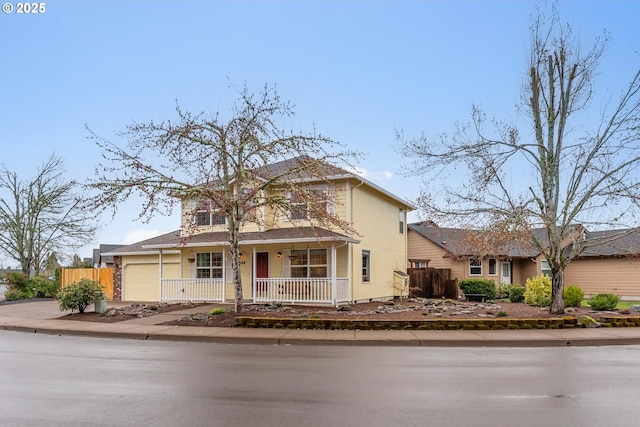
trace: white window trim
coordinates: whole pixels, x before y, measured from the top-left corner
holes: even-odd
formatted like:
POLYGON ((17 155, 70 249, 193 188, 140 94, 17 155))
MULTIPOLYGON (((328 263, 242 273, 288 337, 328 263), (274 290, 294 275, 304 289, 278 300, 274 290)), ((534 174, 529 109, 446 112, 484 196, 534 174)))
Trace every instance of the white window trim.
POLYGON ((470 258, 468 262, 469 267, 468 271, 470 276, 482 276, 483 274, 483 260, 478 258, 470 258), (477 260, 481 264, 472 266, 471 264, 472 260, 477 260), (481 272, 477 273, 472 273, 472 268, 479 268, 481 272))
POLYGON ((362 282, 365 283, 371 283, 371 252, 368 250, 362 250, 362 282), (364 262, 365 258, 367 259, 367 264, 365 268, 364 262), (365 270, 366 268, 366 272, 365 274, 365 270))
POLYGON ((552 277, 552 272, 549 266, 549 264, 547 260, 546 259, 542 259, 540 265, 540 274, 542 275, 546 275, 549 277, 552 277), (547 274, 545 273, 546 270, 549 273, 547 274), (546 263, 546 267, 545 269, 545 265, 546 263))
POLYGON ((497 259, 495 258, 489 258, 488 261, 487 271, 489 276, 498 276, 498 266, 502 264, 499 264, 497 259), (492 260, 493 260, 495 264, 494 265, 494 273, 491 273, 490 265, 491 261, 492 260))
POLYGON ((198 276, 198 270, 209 270, 211 273, 209 278, 218 279, 224 278, 225 274, 225 257, 223 252, 197 252, 196 255, 196 261, 195 266, 194 277, 197 278, 198 276), (213 260, 213 254, 220 254, 222 261, 222 265, 218 266, 213 266, 211 262, 209 266, 198 266, 198 259, 201 254, 210 254, 210 261, 214 261, 213 260), (220 277, 214 277, 212 273, 215 269, 215 271, 220 271, 220 277))

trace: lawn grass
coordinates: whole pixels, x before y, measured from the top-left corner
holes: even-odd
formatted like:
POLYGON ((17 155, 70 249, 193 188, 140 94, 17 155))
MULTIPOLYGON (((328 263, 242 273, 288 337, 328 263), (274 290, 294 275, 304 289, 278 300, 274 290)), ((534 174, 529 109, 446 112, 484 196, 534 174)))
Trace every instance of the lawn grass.
MULTIPOLYGON (((620 310, 624 310, 627 309, 632 305, 640 304, 640 302, 636 301, 621 301, 617 304, 616 309, 620 310)), ((582 307, 589 307, 588 300, 584 300, 580 303, 582 307)))

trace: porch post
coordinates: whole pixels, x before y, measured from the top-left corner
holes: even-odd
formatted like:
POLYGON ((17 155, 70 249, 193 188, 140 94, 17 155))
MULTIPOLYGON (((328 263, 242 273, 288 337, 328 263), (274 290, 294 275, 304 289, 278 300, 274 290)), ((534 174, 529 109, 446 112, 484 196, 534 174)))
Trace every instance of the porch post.
POLYGON ((257 274, 256 269, 256 264, 257 258, 256 249, 254 245, 252 248, 251 266, 251 270, 252 274, 251 273, 252 281, 252 295, 253 303, 256 303, 257 290, 256 281, 257 274))
POLYGON ((222 247, 223 261, 222 282, 222 303, 226 302, 226 276, 227 266, 226 251, 224 247, 222 247))
POLYGON ((331 267, 332 289, 332 301, 334 306, 337 306, 337 262, 336 255, 337 253, 335 243, 332 243, 331 248, 331 261, 332 259, 331 267))
POLYGON ((159 301, 163 301, 162 277, 162 275, 163 270, 162 268, 163 260, 163 254, 162 249, 159 249, 159 301))

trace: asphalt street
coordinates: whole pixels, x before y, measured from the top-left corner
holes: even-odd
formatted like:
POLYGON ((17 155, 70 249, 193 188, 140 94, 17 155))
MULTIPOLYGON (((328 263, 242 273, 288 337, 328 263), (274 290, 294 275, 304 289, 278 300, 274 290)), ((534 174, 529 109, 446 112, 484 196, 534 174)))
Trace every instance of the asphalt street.
POLYGON ((141 341, 3 332, 0 336, 0 365, 3 371, 0 386, 0 425, 25 426, 224 426, 258 425, 262 427, 347 425, 356 427, 397 426, 578 426, 627 425, 640 414, 637 404, 637 385, 640 380, 639 346, 516 348, 443 348, 299 346, 141 341))

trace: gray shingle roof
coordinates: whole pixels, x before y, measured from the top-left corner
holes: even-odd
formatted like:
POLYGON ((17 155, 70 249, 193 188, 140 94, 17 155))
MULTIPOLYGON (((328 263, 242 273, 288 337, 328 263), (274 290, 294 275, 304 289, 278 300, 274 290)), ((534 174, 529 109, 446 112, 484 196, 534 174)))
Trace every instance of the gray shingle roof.
MULTIPOLYGON (((587 232, 584 241, 585 248, 579 257, 627 256, 640 254, 640 229, 624 229, 622 230, 615 230, 587 232)), ((417 223, 408 225, 409 229, 416 232, 457 257, 469 256, 477 253, 472 244, 474 237, 481 231, 438 227, 417 223)), ((493 255, 515 258, 534 257, 539 255, 539 251, 532 246, 514 243, 498 247, 493 255)), ((547 245, 548 239, 544 229, 535 229, 531 232, 541 241, 543 245, 547 245)))
POLYGON ((627 229, 587 232, 585 242, 585 249, 580 255, 581 257, 624 256, 636 256, 640 254, 640 227, 633 229, 627 229))
MULTIPOLYGON (((151 253, 161 249, 167 249, 185 247, 210 246, 221 246, 228 245, 229 239, 229 233, 225 231, 201 233, 188 237, 181 237, 179 231, 175 231, 127 246, 120 247, 108 255, 120 255, 145 253, 151 253)), ((315 227, 292 227, 288 228, 274 229, 263 232, 248 232, 240 234, 240 244, 250 244, 271 243, 279 244, 303 242, 315 242, 319 241, 332 242, 359 242, 356 239, 324 229, 315 227)))
MULTIPOLYGON (((448 252, 457 257, 471 256, 478 253, 478 249, 474 246, 473 242, 482 233, 477 230, 472 230, 440 227, 429 225, 422 225, 422 223, 415 223, 413 224, 408 224, 408 228, 416 232, 448 252)), ((503 244, 496 248, 491 255, 502 257, 520 258, 537 256, 540 252, 531 245, 525 245, 514 242, 503 244)), ((538 229, 533 231, 542 242, 547 240, 544 235, 544 230, 538 229)))

